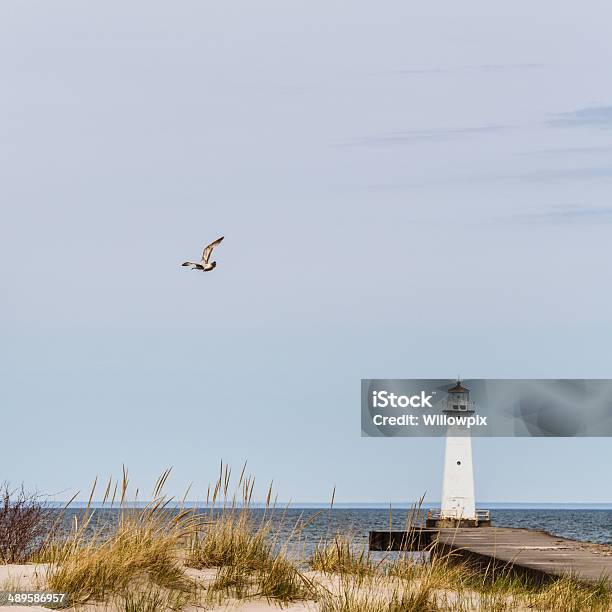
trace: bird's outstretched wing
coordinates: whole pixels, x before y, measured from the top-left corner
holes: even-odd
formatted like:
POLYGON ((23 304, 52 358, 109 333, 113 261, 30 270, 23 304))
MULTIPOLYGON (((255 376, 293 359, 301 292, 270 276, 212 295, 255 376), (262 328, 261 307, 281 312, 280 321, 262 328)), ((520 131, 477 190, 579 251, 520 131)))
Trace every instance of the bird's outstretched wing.
POLYGON ((215 247, 220 244, 224 237, 222 236, 216 240, 205 247, 202 254, 202 260, 204 263, 208 263, 212 252, 215 247))

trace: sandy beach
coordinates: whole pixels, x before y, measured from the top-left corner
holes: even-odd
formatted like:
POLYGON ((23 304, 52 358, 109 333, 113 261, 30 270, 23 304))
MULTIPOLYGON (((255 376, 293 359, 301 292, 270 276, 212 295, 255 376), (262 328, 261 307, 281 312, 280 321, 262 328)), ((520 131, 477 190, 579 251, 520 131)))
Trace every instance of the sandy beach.
MULTIPOLYGON (((393 598, 397 592, 398 582, 388 578, 362 577, 356 580, 349 579, 344 575, 311 571, 303 573, 305 577, 328 595, 347 602, 347 610, 364 611, 368 610, 393 611, 404 609, 394 607, 393 598), (355 606, 356 601, 362 601, 365 607, 355 606)), ((564 607, 535 606, 510 593, 494 598, 474 590, 464 589, 457 591, 447 588, 434 588, 428 594, 427 607, 420 607, 414 600, 406 610, 422 610, 451 611, 507 609, 516 612, 527 612, 531 610, 566 610, 564 607)), ((290 612, 316 612, 342 608, 329 608, 328 599, 293 601, 284 601, 254 596, 241 599, 227 597, 215 604, 203 598, 201 604, 192 603, 182 608, 183 612, 195 612, 202 609, 211 612, 270 612, 281 609, 290 612)), ((0 565, 0 590, 48 591, 46 580, 47 572, 52 568, 49 564, 0 565)), ((124 599, 112 597, 105 601, 89 601, 63 609, 76 612, 120 612, 126 609, 124 599)), ((197 588, 205 591, 214 583, 220 568, 201 570, 185 567, 184 572, 197 588)), ((15 606, 5 606, 16 611, 42 612, 50 608, 39 606, 15 606)), ((421 579, 417 579, 412 586, 414 594, 423 586, 421 579)), ((608 608, 594 607, 587 609, 604 610, 608 608)))
MULTIPOLYGON (((217 605, 204 604, 200 606, 190 605, 183 608, 184 612, 193 612, 206 609, 212 612, 218 612, 234 610, 244 612, 265 612, 282 609, 291 612, 315 612, 321 609, 318 602, 311 600, 292 602, 282 602, 264 598, 254 597, 243 600, 228 598, 217 605)), ((0 587, 4 590, 43 591, 48 590, 46 583, 46 574, 49 568, 49 564, 0 565, 0 587)), ((91 602, 65 608, 71 611, 94 612, 118 612, 124 609, 121 601, 91 602)), ((339 595, 342 588, 339 576, 331 576, 316 572, 306 572, 308 579, 330 591, 339 595)), ((206 588, 214 581, 218 569, 198 570, 191 568, 185 568, 185 574, 201 587, 206 588)), ((38 612, 50 609, 42 606, 23 606, 14 605, 5 607, 12 610, 38 612)), ((375 588, 383 599, 391 596, 392 590, 390 585, 378 582, 375 588)), ((454 605, 457 600, 451 592, 441 590, 438 595, 447 605, 454 605)), ((363 584, 364 594, 371 595, 372 584, 363 584)))

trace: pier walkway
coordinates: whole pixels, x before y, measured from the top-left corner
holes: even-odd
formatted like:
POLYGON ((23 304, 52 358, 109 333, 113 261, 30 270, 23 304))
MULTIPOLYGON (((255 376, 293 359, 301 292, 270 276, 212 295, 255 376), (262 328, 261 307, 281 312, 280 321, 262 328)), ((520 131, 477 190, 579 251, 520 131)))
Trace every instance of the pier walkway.
POLYGON ((414 529, 409 532, 370 532, 370 550, 419 550, 430 549, 434 555, 449 555, 484 568, 511 569, 520 573, 544 577, 557 577, 570 575, 581 582, 595 583, 605 576, 612 584, 612 547, 577 541, 555 536, 545 532, 526 529, 498 527, 414 529))

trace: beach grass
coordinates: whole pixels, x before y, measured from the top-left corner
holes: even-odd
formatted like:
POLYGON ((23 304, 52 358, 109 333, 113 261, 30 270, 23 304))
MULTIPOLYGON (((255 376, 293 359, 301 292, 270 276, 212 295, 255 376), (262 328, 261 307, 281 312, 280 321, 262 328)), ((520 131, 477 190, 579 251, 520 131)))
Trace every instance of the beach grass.
POLYGON ((272 519, 276 510, 272 495, 272 485, 268 487, 263 509, 263 516, 254 522, 251 510, 254 485, 254 480, 245 474, 244 465, 235 488, 231 489, 231 469, 222 466, 218 480, 207 496, 207 526, 195 534, 191 542, 185 564, 196 569, 217 568, 215 578, 208 588, 209 600, 218 601, 220 596, 239 598, 263 597, 285 602, 312 598, 315 594, 315 588, 299 569, 296 563, 288 557, 288 541, 281 541, 272 519))
POLYGON ((432 612, 439 609, 428 585, 423 583, 410 583, 400 580, 383 580, 374 574, 357 574, 351 573, 339 575, 336 588, 322 593, 319 602, 320 612, 432 612))
POLYGON ((139 590, 135 589, 126 592, 119 601, 117 607, 122 612, 155 612, 163 610, 167 610, 178 611, 184 608, 190 602, 190 598, 188 594, 182 591, 169 590, 152 586, 147 587, 149 588, 139 590))
POLYGON ((351 537, 347 534, 336 534, 330 542, 318 544, 309 562, 310 567, 314 570, 326 573, 352 574, 360 576, 373 575, 376 571, 376 566, 365 547, 355 549, 351 537))
POLYGON ((162 492, 170 471, 161 474, 149 503, 142 509, 127 501, 128 478, 126 469, 119 481, 110 480, 104 491, 103 503, 118 510, 118 522, 111 530, 96 527, 93 503, 96 482, 92 488, 90 503, 68 533, 53 528, 43 546, 35 546, 29 561, 49 563, 44 586, 49 590, 68 593, 72 605, 99 602, 125 612, 206 608, 237 602, 266 600, 279 606, 302 600, 310 602, 322 612, 398 612, 446 610, 457 612, 469 611, 552 610, 559 612, 612 610, 612 592, 607 581, 589 587, 570 576, 542 583, 503 570, 490 571, 468 566, 449 556, 402 555, 374 560, 363 545, 355 545, 349 533, 334 533, 319 543, 309 558, 296 553, 304 524, 298 523, 291 532, 281 530, 284 510, 277 510, 271 485, 257 514, 253 514, 254 479, 246 475, 244 466, 234 485, 231 470, 222 464, 217 481, 210 487, 203 512, 173 504, 162 492))
POLYGON ((531 608, 546 610, 558 610, 559 612, 608 611, 612 610, 612 586, 607 579, 602 578, 596 585, 584 585, 571 576, 568 576, 554 581, 540 589, 532 589, 525 598, 531 608))
MULTIPOLYGON (((93 515, 89 504, 73 531, 63 538, 49 541, 46 546, 37 556, 37 560, 49 563, 50 567, 47 576, 48 587, 54 591, 69 593, 72 603, 83 603, 90 600, 102 601, 113 596, 140 597, 147 593, 159 593, 163 590, 171 594, 186 594, 194 589, 193 583, 186 577, 184 566, 180 559, 180 552, 185 541, 198 527, 198 521, 193 512, 184 510, 170 511, 167 507, 168 500, 161 493, 169 472, 164 472, 156 484, 152 501, 143 509, 134 510, 125 502, 128 485, 127 471, 124 471, 120 486, 115 488, 110 507, 114 506, 116 493, 119 487, 119 520, 115 529, 109 534, 99 531, 88 531, 93 515)), ((104 498, 106 503, 112 484, 110 480, 104 498)), ((90 504, 95 491, 95 482, 90 497, 90 504)))
POLYGON ((437 593, 435 600, 441 609, 459 612, 471 610, 484 610, 492 612, 511 610, 540 610, 566 612, 592 611, 601 612, 612 610, 612 590, 608 581, 603 579, 597 585, 587 585, 570 576, 549 579, 545 581, 515 574, 510 567, 495 572, 475 568, 463 562, 459 562, 450 556, 443 556, 426 563, 417 563, 411 560, 400 559, 389 564, 385 571, 387 575, 405 580, 410 583, 423 585, 431 593, 437 593))

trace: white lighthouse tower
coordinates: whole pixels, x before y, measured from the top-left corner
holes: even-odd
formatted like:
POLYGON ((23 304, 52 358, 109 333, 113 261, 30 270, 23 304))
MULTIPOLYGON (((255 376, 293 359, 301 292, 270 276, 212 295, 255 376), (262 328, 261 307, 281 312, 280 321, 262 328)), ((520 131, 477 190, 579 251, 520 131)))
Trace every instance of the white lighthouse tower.
POLYGON ((456 384, 447 391, 448 395, 444 405, 443 414, 447 416, 449 423, 447 427, 441 507, 439 512, 429 516, 428 524, 435 526, 449 526, 474 527, 485 525, 490 525, 489 511, 477 511, 475 505, 474 480, 470 429, 455 418, 474 415, 474 405, 469 396, 469 391, 458 379, 456 384))

